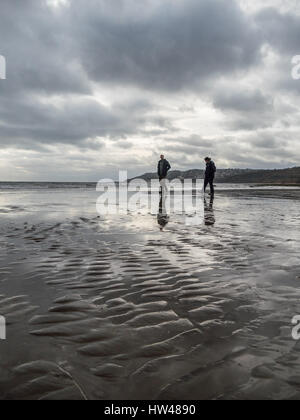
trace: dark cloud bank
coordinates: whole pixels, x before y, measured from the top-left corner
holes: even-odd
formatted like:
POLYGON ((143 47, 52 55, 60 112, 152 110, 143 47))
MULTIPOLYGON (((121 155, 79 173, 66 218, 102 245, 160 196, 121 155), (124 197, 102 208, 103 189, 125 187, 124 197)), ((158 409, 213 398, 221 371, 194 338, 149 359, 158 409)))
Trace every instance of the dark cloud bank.
MULTIPOLYGON (((103 147, 114 148, 121 166, 128 163, 127 155, 122 162, 122 154, 134 148, 134 138, 146 146, 150 135, 152 140, 157 136, 177 164, 191 166, 190 153, 204 153, 212 144, 218 156, 223 156, 230 165, 254 166, 293 165, 299 150, 294 149, 294 156, 289 156, 288 141, 282 137, 282 130, 261 134, 259 130, 268 130, 285 120, 288 127, 296 127, 299 111, 294 92, 289 89, 290 79, 282 64, 276 83, 266 79, 266 87, 249 85, 247 89, 238 83, 240 79, 254 74, 265 78, 262 48, 267 45, 287 63, 291 54, 296 54, 299 38, 300 18, 291 14, 281 14, 273 7, 254 14, 246 14, 234 0, 187 0, 183 1, 129 0, 73 0, 66 6, 50 7, 46 1, 24 0, 1 0, 0 53, 6 57, 8 79, 0 82, 0 142, 2 149, 28 150, 49 154, 49 146, 68 146, 86 149, 100 153, 103 147), (170 113, 161 114, 161 104, 156 100, 160 96, 171 105, 178 95, 195 95, 209 103, 212 109, 222 114, 224 130, 231 130, 231 143, 224 138, 212 139, 203 132, 174 137, 176 123, 170 113), (275 107, 276 97, 281 92, 289 96, 286 100, 290 106, 285 115, 275 107), (110 103, 101 103, 95 93, 97 89, 111 92, 110 103), (235 156, 229 157, 232 141, 240 145, 235 150, 235 156), (268 162, 268 151, 271 147, 273 155, 268 162), (117 93, 122 90, 122 101, 117 93), (146 126, 156 127, 149 131, 146 126)), ((182 105, 185 113, 193 112, 192 105, 182 105)), ((34 175, 38 178, 40 173, 38 166, 34 175)))

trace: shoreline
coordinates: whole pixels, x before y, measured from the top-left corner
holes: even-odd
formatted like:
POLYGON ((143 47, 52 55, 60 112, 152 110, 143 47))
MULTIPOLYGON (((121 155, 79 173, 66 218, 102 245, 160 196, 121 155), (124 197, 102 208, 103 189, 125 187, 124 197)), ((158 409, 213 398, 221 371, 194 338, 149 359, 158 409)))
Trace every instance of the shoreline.
POLYGON ((288 184, 290 183, 285 184, 279 183, 265 183, 259 184, 259 183, 252 186, 254 187, 273 187, 291 187, 300 188, 300 184, 293 184, 295 183, 288 184))

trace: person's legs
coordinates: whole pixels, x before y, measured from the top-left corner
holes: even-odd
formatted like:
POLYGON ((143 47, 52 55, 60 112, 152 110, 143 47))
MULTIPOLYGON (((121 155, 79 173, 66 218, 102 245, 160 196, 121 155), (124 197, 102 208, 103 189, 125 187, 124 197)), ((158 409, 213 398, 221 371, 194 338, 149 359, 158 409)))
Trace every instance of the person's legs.
POLYGON ((206 189, 209 183, 209 180, 206 178, 205 177, 204 184, 204 194, 206 191, 206 189))
POLYGON ((211 196, 214 196, 215 191, 214 188, 214 179, 213 179, 209 181, 210 185, 211 196))
POLYGON ((209 183, 210 186, 210 192, 213 197, 214 195, 214 179, 208 178, 206 178, 204 182, 204 194, 206 191, 206 189, 209 183))
POLYGON ((160 180, 161 191, 163 199, 164 197, 165 199, 168 193, 167 180, 164 178, 160 180))

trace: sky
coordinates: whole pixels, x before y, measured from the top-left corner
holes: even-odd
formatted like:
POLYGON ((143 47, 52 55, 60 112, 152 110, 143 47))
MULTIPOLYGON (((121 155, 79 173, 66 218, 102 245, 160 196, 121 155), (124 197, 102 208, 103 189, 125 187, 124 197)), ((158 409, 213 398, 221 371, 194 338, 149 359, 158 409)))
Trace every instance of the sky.
POLYGON ((292 79, 292 58, 300 53, 300 0, 170 0, 1 0, 0 33, 0 54, 6 59, 6 80, 0 80, 0 181, 97 181, 104 178, 117 179, 119 170, 127 170, 130 177, 155 171, 160 154, 164 153, 175 170, 204 168, 204 156, 212 156, 219 168, 279 168, 299 166, 300 156, 299 128, 300 122, 300 80, 292 79))

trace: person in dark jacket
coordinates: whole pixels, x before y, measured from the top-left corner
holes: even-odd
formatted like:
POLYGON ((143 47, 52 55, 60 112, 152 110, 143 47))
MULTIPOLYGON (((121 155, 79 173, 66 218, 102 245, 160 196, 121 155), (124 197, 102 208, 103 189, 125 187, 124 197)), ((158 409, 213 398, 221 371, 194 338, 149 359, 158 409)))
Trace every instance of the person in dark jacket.
POLYGON ((161 181, 167 177, 168 172, 171 168, 171 166, 169 162, 165 159, 164 155, 161 155, 161 159, 158 163, 158 176, 160 181, 161 181))
POLYGON ((213 198, 215 193, 214 188, 214 180, 216 171, 216 167, 214 162, 213 162, 211 158, 207 157, 205 158, 206 166, 205 176, 204 185, 204 193, 205 193, 207 186, 210 185, 210 193, 213 198))
POLYGON ((162 195, 165 199, 168 193, 167 180, 166 180, 168 173, 168 172, 171 168, 171 166, 169 162, 165 159, 164 155, 161 155, 161 159, 158 163, 158 175, 160 183, 161 188, 160 193, 162 195))

